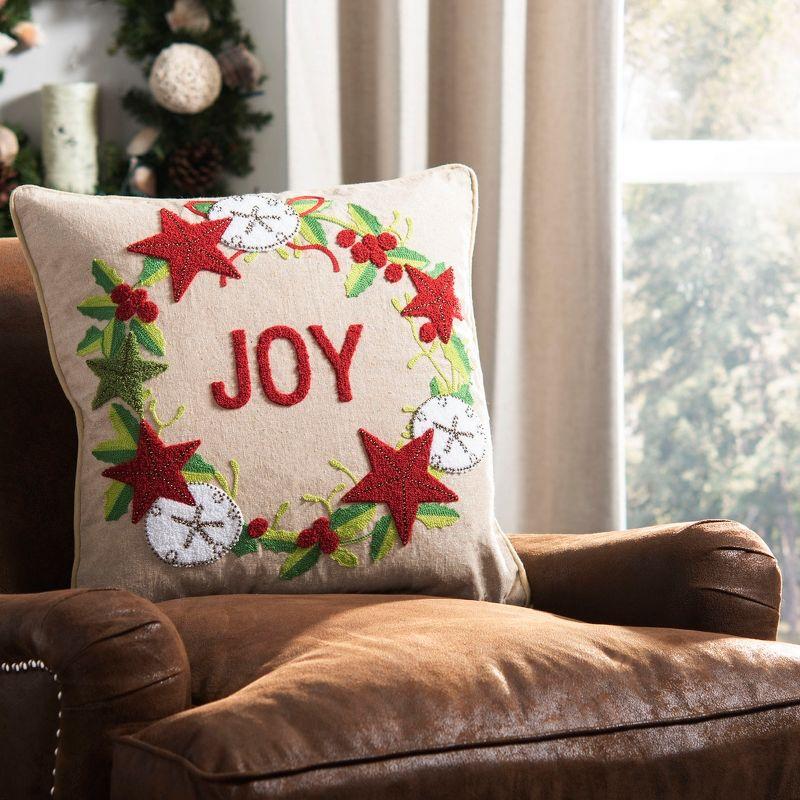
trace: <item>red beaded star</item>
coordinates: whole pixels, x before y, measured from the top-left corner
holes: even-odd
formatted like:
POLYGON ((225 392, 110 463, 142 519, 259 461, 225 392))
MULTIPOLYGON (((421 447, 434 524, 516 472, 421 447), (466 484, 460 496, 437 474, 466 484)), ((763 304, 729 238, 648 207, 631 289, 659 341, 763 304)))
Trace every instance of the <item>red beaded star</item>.
POLYGON ((398 450, 383 442, 365 430, 359 429, 372 470, 341 498, 344 503, 366 502, 385 503, 389 508, 401 540, 404 545, 409 542, 413 526, 420 504, 427 502, 452 502, 458 500, 458 496, 428 472, 430 454, 433 438, 433 429, 428 430, 421 436, 411 440, 398 450))
POLYGON ((199 271, 207 271, 231 278, 241 278, 240 274, 230 261, 216 246, 232 219, 207 220, 192 224, 167 209, 161 209, 162 232, 127 246, 129 251, 166 260, 169 264, 174 300, 179 301, 199 271))
POLYGON ((459 302, 454 292, 454 274, 452 266, 434 278, 415 268, 407 267, 407 272, 417 290, 417 294, 402 311, 402 316, 426 317, 431 321, 422 326, 419 336, 425 341, 432 341, 437 335, 444 344, 450 339, 454 319, 463 319, 459 302))
POLYGON ((165 445, 160 439, 155 431, 146 421, 142 420, 136 455, 132 460, 111 467, 103 471, 104 476, 132 486, 134 494, 133 499, 132 520, 135 524, 147 513, 157 498, 165 498, 194 506, 195 502, 181 471, 202 442, 198 440, 171 445, 165 445))

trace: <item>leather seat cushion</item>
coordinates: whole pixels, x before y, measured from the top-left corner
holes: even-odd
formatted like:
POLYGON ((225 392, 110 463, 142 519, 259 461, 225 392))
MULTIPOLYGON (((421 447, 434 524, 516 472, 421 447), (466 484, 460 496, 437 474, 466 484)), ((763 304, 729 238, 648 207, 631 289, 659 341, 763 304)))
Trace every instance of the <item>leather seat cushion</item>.
POLYGON ((796 741, 800 730, 800 647, 698 632, 592 625, 528 609, 479 602, 408 596, 240 596, 191 598, 160 604, 184 638, 191 665, 194 707, 117 742, 114 783, 121 798, 131 775, 169 776, 172 797, 196 796, 198 782, 215 789, 208 797, 261 797, 312 796, 310 776, 361 770, 363 782, 381 765, 381 796, 394 797, 391 786, 409 787, 432 763, 436 781, 426 790, 480 781, 482 774, 534 797, 531 786, 550 787, 546 796, 560 796, 542 772, 534 785, 526 783, 534 764, 566 776, 572 762, 574 782, 605 752, 605 770, 620 764, 623 773, 646 758, 652 766, 624 780, 639 780, 638 792, 677 777, 697 789, 712 770, 741 790, 747 774, 764 777, 757 758, 784 759, 769 772, 772 789, 797 779, 796 741), (665 766, 679 754, 681 767, 673 773, 665 766))

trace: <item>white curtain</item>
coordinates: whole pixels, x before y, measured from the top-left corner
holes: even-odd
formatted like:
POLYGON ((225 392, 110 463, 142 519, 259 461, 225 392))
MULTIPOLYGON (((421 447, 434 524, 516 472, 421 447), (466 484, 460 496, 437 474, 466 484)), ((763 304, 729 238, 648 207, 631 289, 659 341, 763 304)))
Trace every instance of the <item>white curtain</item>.
POLYGON ((624 522, 623 451, 616 158, 622 0, 319 0, 287 3, 288 176, 295 188, 389 178, 441 163, 464 162, 476 169, 480 186, 480 215, 474 266, 476 314, 496 451, 497 515, 505 530, 576 532, 619 528, 624 522))

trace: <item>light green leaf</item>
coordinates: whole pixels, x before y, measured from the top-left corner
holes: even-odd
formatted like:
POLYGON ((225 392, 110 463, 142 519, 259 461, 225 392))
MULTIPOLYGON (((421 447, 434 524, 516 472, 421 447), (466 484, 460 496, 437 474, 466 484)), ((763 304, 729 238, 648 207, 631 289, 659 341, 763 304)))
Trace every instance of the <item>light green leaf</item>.
POLYGON ((235 555, 239 557, 256 552, 258 549, 258 539, 250 538, 248 531, 248 526, 246 523, 243 527, 239 538, 230 550, 235 555))
POLYGON ((359 295, 370 286, 371 286, 377 274, 377 268, 370 262, 360 264, 353 263, 345 281, 346 296, 351 298, 359 295))
POLYGON ((431 394, 432 398, 446 393, 446 388, 443 384, 441 380, 438 376, 434 376, 431 380, 429 385, 431 394))
POLYGON ((385 515, 378 520, 373 528, 370 546, 370 555, 372 560, 376 562, 384 558, 396 544, 399 540, 399 536, 393 518, 389 515, 385 515))
POLYGON ((194 210, 202 214, 208 214, 215 203, 215 201, 197 201, 192 204, 194 210))
POLYGON ((417 518, 427 529, 442 528, 447 527, 455 523, 460 517, 457 511, 447 506, 437 503, 424 503, 419 506, 417 518))
POLYGON ((474 400, 471 393, 470 384, 463 384, 457 391, 453 392, 453 396, 457 397, 465 402, 470 405, 474 405, 474 400))
POLYGON ((198 453, 194 453, 181 471, 184 477, 188 483, 199 483, 208 482, 214 479, 217 473, 215 467, 208 462, 198 453))
POLYGON ((295 542, 298 534, 287 531, 277 531, 269 529, 263 536, 256 540, 260 543, 265 550, 276 552, 285 552, 289 553, 293 552, 296 548, 295 542))
POLYGON ((366 528, 375 516, 376 508, 375 503, 356 503, 349 505, 342 506, 336 509, 330 519, 330 526, 345 540, 356 536, 366 528))
POLYGON ((97 284, 105 291, 109 293, 124 281, 114 268, 101 259, 93 259, 92 264, 92 273, 97 284))
POLYGON ((340 547, 331 554, 331 559, 343 567, 352 568, 358 566, 359 560, 356 554, 344 547, 340 547))
POLYGON ((140 422, 128 409, 117 403, 111 403, 109 410, 109 415, 112 426, 118 435, 118 440, 123 446, 135 448, 137 447, 140 432, 140 422))
POLYGON ((145 323, 136 318, 131 320, 131 330, 134 334, 140 345, 153 354, 162 357, 165 353, 165 341, 163 333, 159 327, 154 323, 145 323))
POLYGON ((286 580, 290 580, 298 576, 311 569, 317 562, 322 552, 317 544, 309 548, 298 548, 285 559, 280 569, 279 574, 280 578, 286 580))
POLYGON ((318 220, 311 217, 301 217, 300 222, 300 234, 308 243, 312 244, 327 245, 327 237, 321 224, 318 220))
POLYGON ((114 521, 120 519, 126 512, 133 497, 133 490, 131 486, 117 481, 112 481, 105 493, 104 508, 104 513, 106 521, 114 521))
POLYGON ((447 343, 442 345, 443 354, 457 372, 464 378, 468 380, 473 369, 470 359, 463 342, 457 334, 453 333, 447 343))
POLYGON ((162 259, 150 256, 144 258, 144 265, 136 284, 138 286, 144 287, 151 286, 167 277, 169 274, 168 262, 162 259))
POLYGON ((103 336, 103 332, 95 326, 92 326, 87 329, 85 336, 77 346, 77 354, 83 356, 87 355, 100 348, 103 336))
POLYGON ((111 299, 109 295, 99 295, 86 298, 77 308, 83 315, 100 320, 109 320, 114 318, 116 310, 116 305, 111 299))
POLYGON ((437 277, 442 274, 446 270, 446 266, 445 262, 438 262, 429 273, 431 277, 437 277))
POLYGON ((358 205, 352 203, 348 205, 348 212, 350 216, 362 232, 370 232, 377 236, 381 232, 382 228, 377 218, 370 212, 358 205))
POLYGON ((388 258, 391 262, 403 265, 408 265, 422 270, 430 262, 424 255, 403 246, 399 246, 386 253, 388 258))
MULTIPOLYGON (((322 197, 303 197, 295 200, 290 204, 293 210, 299 215, 305 215, 321 201, 322 197)), ((314 211, 322 211, 330 206, 330 201, 325 201, 314 211)))
POLYGON ((107 357, 115 355, 125 340, 126 327, 125 323, 113 317, 103 330, 102 343, 102 352, 107 357))

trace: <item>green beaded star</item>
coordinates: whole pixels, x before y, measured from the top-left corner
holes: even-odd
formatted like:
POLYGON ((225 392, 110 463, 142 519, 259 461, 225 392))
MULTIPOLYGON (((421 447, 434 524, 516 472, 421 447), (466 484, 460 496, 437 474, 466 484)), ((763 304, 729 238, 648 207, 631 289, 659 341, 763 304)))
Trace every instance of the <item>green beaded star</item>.
POLYGON ((138 344, 133 333, 129 333, 116 354, 105 358, 88 360, 87 364, 100 380, 97 391, 92 403, 92 408, 97 409, 113 398, 119 397, 141 415, 144 409, 144 396, 143 383, 157 376, 167 369, 168 364, 146 361, 140 357, 138 344))

